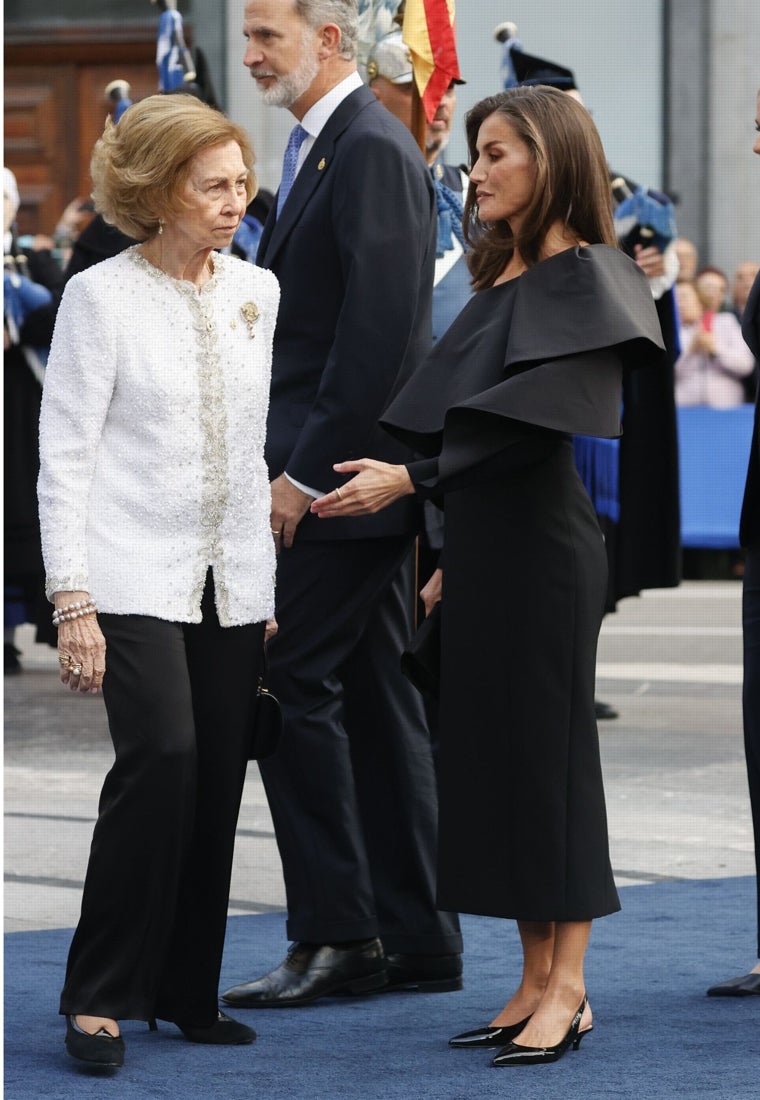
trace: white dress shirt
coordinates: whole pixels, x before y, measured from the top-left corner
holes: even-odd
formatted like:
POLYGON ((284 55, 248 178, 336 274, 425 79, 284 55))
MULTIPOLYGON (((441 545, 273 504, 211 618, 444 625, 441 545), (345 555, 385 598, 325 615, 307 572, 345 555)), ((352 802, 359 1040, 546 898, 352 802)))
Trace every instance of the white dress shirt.
POLYGON ((363 86, 363 82, 358 72, 354 71, 335 86, 312 106, 306 113, 301 121, 301 126, 307 131, 308 137, 304 139, 300 148, 296 169, 296 176, 313 146, 315 141, 331 116, 342 101, 355 90, 363 86))

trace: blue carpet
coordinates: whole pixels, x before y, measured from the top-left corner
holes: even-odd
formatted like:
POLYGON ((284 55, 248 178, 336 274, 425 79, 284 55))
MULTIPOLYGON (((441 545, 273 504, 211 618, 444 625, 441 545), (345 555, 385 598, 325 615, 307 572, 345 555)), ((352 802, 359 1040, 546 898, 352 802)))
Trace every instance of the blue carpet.
MULTIPOLYGON (((330 999, 304 1009, 237 1012, 260 1033, 253 1047, 211 1048, 190 1044, 169 1024, 153 1035, 141 1024, 126 1022, 127 1066, 109 1076, 81 1068, 64 1054, 62 1020, 55 1014, 70 932, 64 930, 6 935, 5 1100, 81 1100, 171 1098, 175 1100, 247 1100, 255 1096, 271 1100, 475 1100, 502 1096, 523 1100, 696 1100, 700 1097, 755 1100, 760 1096, 760 998, 716 999, 704 996, 708 985, 742 972, 751 961, 755 943, 753 877, 631 886, 621 890, 623 912, 595 924, 587 964, 587 982, 595 1018, 595 1032, 557 1065, 497 1071, 490 1067, 488 1052, 451 1051, 445 1040, 457 1031, 487 1023, 517 982, 520 956, 513 923, 465 916, 465 990, 445 995, 395 994, 330 999)), ((284 918, 279 914, 231 918, 221 988, 260 974, 281 959, 285 949, 284 918)))

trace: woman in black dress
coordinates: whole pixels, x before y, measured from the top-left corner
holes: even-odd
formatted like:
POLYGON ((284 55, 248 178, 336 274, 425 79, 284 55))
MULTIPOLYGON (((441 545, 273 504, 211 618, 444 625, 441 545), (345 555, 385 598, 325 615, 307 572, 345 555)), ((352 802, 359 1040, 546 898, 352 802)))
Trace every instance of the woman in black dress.
POLYGON ((593 121, 580 103, 550 87, 515 88, 476 105, 466 119, 472 169, 464 219, 476 293, 415 376, 396 397, 383 418, 384 427, 428 458, 400 467, 365 459, 338 464, 338 472, 358 475, 311 506, 322 517, 374 512, 407 492, 443 500, 445 514, 444 589, 440 572, 426 586, 427 604, 441 596, 441 693, 439 906, 446 909, 517 919, 524 955, 522 984, 488 1026, 452 1039, 452 1046, 502 1047, 493 1065, 519 1065, 556 1060, 592 1026, 582 967, 592 919, 620 908, 609 861, 605 807, 594 706, 596 644, 605 604, 607 569, 603 537, 573 460, 572 434, 619 436, 622 371, 661 355, 662 341, 648 282, 635 263, 616 248, 606 161, 593 121))

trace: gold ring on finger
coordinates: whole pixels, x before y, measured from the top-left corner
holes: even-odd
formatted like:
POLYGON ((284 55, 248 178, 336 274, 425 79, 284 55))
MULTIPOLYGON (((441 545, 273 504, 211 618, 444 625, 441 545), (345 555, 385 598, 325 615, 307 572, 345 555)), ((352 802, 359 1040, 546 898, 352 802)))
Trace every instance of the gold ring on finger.
POLYGON ((335 487, 337 488, 334 491, 334 492, 338 501, 342 500, 342 496, 339 488, 335 487))
POLYGON ((64 667, 70 667, 72 662, 70 655, 66 654, 59 654, 58 656, 59 664, 64 667))

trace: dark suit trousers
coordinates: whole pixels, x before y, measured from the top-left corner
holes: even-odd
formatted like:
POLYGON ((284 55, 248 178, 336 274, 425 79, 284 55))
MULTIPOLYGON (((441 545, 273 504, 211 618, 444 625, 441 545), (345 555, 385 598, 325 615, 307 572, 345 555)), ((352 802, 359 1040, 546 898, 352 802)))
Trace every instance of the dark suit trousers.
POLYGON ((400 654, 410 635, 413 598, 409 537, 391 537, 362 540, 298 542, 280 554, 277 583, 278 636, 269 644, 270 682, 284 709, 285 733, 278 752, 260 763, 283 863, 289 911, 288 936, 297 941, 329 943, 380 936, 388 952, 435 954, 461 951, 457 917, 435 911, 437 796, 431 749, 420 696, 400 672, 400 654))
POLYGON ((747 550, 743 587, 743 639, 744 661, 743 703, 745 750, 753 821, 756 870, 758 939, 758 958, 760 958, 760 546, 747 550))
POLYGON ((248 722, 263 649, 264 624, 224 628, 218 624, 211 585, 206 586, 201 624, 174 623, 146 616, 101 614, 99 619, 107 644, 104 696, 116 759, 102 790, 85 883, 80 920, 71 946, 60 1011, 125 1019, 167 1018, 205 1025, 215 1021, 236 825, 246 768, 248 722))

